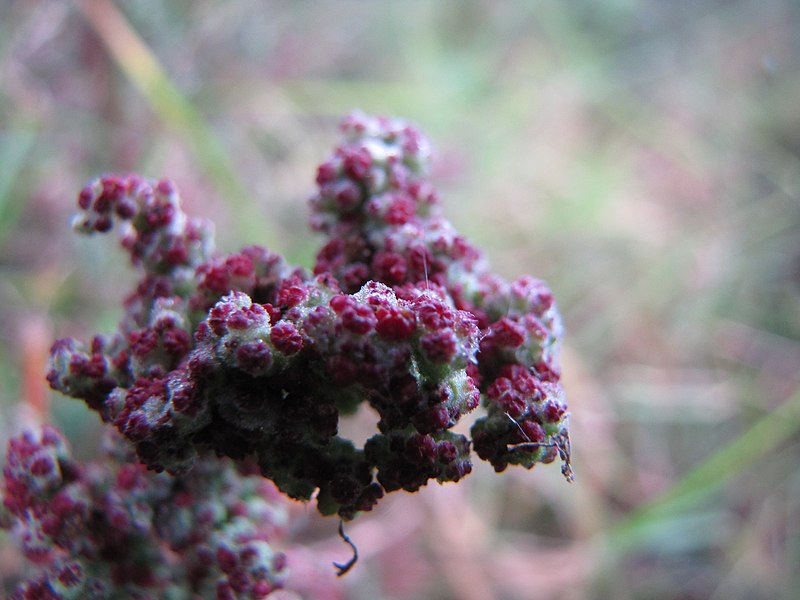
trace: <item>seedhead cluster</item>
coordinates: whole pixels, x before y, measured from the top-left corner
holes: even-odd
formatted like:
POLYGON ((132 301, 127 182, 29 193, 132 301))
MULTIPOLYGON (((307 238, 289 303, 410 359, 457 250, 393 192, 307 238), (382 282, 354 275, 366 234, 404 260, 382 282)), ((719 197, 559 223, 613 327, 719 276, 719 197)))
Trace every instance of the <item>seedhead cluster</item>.
MULTIPOLYGON (((150 181, 137 176, 99 178, 81 190, 75 226, 80 233, 105 233, 116 228, 142 279, 124 302, 124 316, 115 333, 95 336, 87 343, 65 338, 54 343, 47 377, 53 389, 85 401, 136 453, 119 463, 117 477, 147 478, 141 489, 90 481, 65 453, 62 441, 51 429, 15 440, 6 473, 6 509, 13 517, 72 556, 92 557, 105 542, 100 538, 93 548, 73 547, 41 523, 66 488, 76 503, 113 493, 150 508, 151 521, 136 529, 181 553, 192 545, 173 537, 172 521, 193 522, 197 494, 248 495, 238 487, 198 486, 197 481, 260 474, 288 496, 301 500, 315 499, 320 512, 348 519, 373 508, 387 492, 415 491, 432 480, 457 482, 471 472, 471 448, 499 472, 514 464, 528 468, 562 458, 564 475, 571 479, 567 417, 558 361, 561 322, 552 294, 542 281, 526 276, 509 282, 491 273, 483 256, 444 219, 435 190, 427 179, 430 151, 427 139, 404 121, 353 114, 342 121, 342 142, 316 172, 318 189, 311 201, 311 227, 325 238, 311 272, 292 266, 271 250, 252 245, 226 257, 214 251, 210 224, 184 214, 176 188, 168 180, 150 181), (376 431, 361 448, 339 434, 339 421, 365 404, 376 413, 376 431), (484 413, 471 428, 471 438, 452 430, 462 417, 481 405, 484 413), (178 514, 180 504, 168 495, 189 494, 193 499, 180 516, 158 509, 164 501, 178 514), (40 469, 47 482, 28 474, 40 469)), ((261 530, 246 536, 255 547, 233 549, 228 521, 213 522, 213 542, 204 537, 199 549, 187 550, 185 568, 194 590, 210 578, 242 597, 264 597, 280 584, 281 558, 260 546, 261 530), (267 566, 237 589, 223 574, 253 571, 244 554, 267 566), (203 560, 208 547, 217 560, 203 560)), ((70 579, 75 561, 54 561, 48 581, 70 579)))

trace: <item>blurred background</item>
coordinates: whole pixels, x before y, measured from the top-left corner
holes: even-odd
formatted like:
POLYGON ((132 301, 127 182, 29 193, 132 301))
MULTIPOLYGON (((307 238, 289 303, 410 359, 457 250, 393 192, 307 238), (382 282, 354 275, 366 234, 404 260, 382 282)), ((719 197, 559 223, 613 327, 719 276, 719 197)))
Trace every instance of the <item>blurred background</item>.
MULTIPOLYGON (((227 252, 256 241, 310 266, 317 242, 304 223, 317 164, 331 151, 340 117, 353 109, 408 118, 428 134, 436 150, 433 178, 455 227, 487 252, 496 271, 509 277, 527 273, 546 279, 554 290, 566 322, 563 368, 570 407, 576 482, 568 486, 555 466, 496 474, 482 463, 465 482, 395 495, 347 528, 362 556, 356 569, 315 596, 348 599, 520 600, 559 599, 681 600, 794 599, 800 597, 800 75, 800 5, 793 0, 493 1, 457 0, 230 0, 1 0, 0 5, 0 437, 3 444, 30 412, 47 415, 67 432, 79 457, 93 456, 99 423, 80 403, 50 394, 43 377, 49 346, 54 338, 112 330, 121 313, 119 302, 135 279, 122 253, 109 240, 76 238, 68 226, 77 193, 89 178, 109 172, 171 178, 180 186, 187 212, 215 220, 219 247, 227 252)), ((337 537, 335 521, 318 518, 313 507, 294 506, 297 562, 347 561, 349 550, 337 537)), ((5 578, 19 562, 3 533, 0 548, 5 578)))

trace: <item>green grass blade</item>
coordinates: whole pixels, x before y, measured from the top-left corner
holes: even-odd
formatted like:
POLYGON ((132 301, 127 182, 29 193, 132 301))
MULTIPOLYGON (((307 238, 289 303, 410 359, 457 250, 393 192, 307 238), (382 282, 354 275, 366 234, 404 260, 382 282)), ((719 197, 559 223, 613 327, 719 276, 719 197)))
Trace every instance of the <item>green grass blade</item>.
POLYGON ((4 240, 9 231, 13 228, 22 212, 25 203, 21 197, 15 202, 12 197, 17 176, 25 165, 25 160, 33 146, 36 136, 35 127, 28 127, 19 130, 10 132, 0 137, 0 179, 0 243, 4 240))
POLYGON ((636 544, 656 522, 673 517, 691 507, 757 462, 763 460, 791 437, 800 431, 800 386, 782 405, 760 419, 733 441, 688 472, 663 494, 630 514, 627 518, 610 529, 609 534, 612 545, 620 549, 636 544))

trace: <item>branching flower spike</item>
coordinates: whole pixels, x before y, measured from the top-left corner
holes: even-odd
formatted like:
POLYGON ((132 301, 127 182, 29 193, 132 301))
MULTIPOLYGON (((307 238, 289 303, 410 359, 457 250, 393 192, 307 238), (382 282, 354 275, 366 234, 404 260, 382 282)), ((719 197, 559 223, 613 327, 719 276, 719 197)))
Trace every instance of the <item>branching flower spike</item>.
POLYGON ((312 199, 312 227, 327 236, 311 275, 290 265, 269 250, 252 246, 228 257, 213 253, 209 226, 183 214, 176 189, 169 181, 151 182, 137 177, 96 179, 81 192, 76 227, 80 232, 105 232, 120 223, 123 243, 143 278, 125 304, 127 312, 116 334, 95 337, 89 345, 66 339, 55 343, 48 378, 53 388, 84 400, 134 444, 140 460, 156 471, 187 473, 196 457, 209 451, 236 459, 255 458, 264 476, 293 498, 308 499, 317 489, 319 510, 348 519, 372 507, 384 493, 400 489, 415 491, 430 480, 457 481, 470 472, 470 440, 450 429, 483 400, 487 413, 472 427, 472 442, 479 456, 501 471, 509 465, 553 461, 565 447, 553 441, 565 437, 567 412, 559 377, 557 354, 561 325, 552 294, 543 282, 526 276, 509 283, 490 273, 480 252, 459 235, 441 213, 437 195, 426 178, 430 144, 417 130, 401 121, 354 114, 343 121, 344 141, 317 170, 318 191, 312 199), (337 434, 339 417, 351 413, 365 401, 379 414, 378 430, 362 449, 337 434))
POLYGON ((80 192, 74 228, 85 235, 120 230, 122 244, 142 278, 124 302, 125 315, 115 332, 83 342, 64 338, 53 345, 47 378, 53 389, 82 400, 128 441, 142 465, 166 477, 201 477, 207 457, 224 457, 238 464, 252 464, 284 494, 301 501, 316 497, 319 511, 347 520, 374 507, 384 494, 402 489, 412 493, 430 481, 457 482, 471 472, 471 448, 499 472, 514 464, 529 468, 561 458, 565 477, 571 479, 567 413, 557 357, 562 324, 552 294, 544 282, 525 275, 511 282, 492 274, 482 253, 463 238, 443 216, 436 191, 427 178, 431 146, 417 129, 399 120, 352 114, 341 123, 342 142, 316 172, 317 190, 311 200, 311 228, 324 237, 311 272, 292 266, 272 251, 254 245, 227 256, 214 251, 210 224, 184 214, 176 187, 167 180, 151 181, 137 176, 96 178, 80 192), (376 431, 361 448, 339 434, 339 421, 366 403, 376 414, 376 431), (474 422, 470 437, 452 430, 462 417, 481 405, 484 414, 474 422))

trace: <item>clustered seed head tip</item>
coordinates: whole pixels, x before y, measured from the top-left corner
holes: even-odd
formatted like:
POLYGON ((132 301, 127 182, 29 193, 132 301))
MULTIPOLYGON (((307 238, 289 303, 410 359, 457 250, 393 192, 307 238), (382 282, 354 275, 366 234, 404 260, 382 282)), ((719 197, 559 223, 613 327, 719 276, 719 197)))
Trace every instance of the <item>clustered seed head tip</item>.
POLYGON ((350 519, 358 512, 370 510, 386 492, 415 491, 430 481, 458 481, 471 471, 471 448, 499 472, 511 465, 531 466, 561 458, 569 479, 568 413, 559 379, 558 349, 562 324, 551 292, 542 281, 524 275, 511 283, 491 273, 483 256, 444 218, 436 192, 428 180, 430 145, 417 129, 402 121, 354 113, 342 122, 342 142, 316 172, 317 191, 311 199, 311 227, 325 238, 311 273, 289 265, 279 256, 255 245, 227 257, 213 252, 210 226, 184 215, 175 185, 136 177, 105 177, 89 183, 79 196, 78 232, 103 233, 120 224, 123 244, 143 277, 125 301, 125 314, 116 332, 85 344, 69 339, 54 343, 48 379, 54 389, 83 400, 132 444, 139 459, 151 470, 183 476, 211 454, 256 463, 261 473, 291 498, 306 500, 316 495, 319 511, 350 519), (366 402, 377 414, 377 430, 362 448, 337 433, 339 420, 366 402), (485 412, 473 425, 470 438, 452 430, 461 418, 482 404, 485 412))

